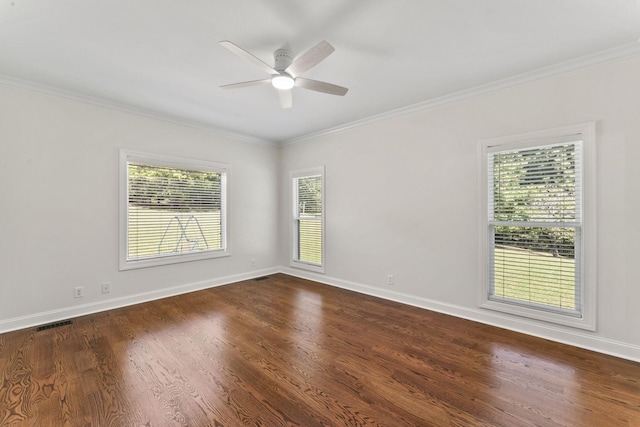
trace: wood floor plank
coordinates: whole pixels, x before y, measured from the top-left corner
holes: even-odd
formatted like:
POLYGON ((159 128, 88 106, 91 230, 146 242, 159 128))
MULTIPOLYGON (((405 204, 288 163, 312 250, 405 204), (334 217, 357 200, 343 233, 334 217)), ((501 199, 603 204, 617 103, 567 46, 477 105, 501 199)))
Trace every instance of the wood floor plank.
POLYGON ((640 426, 640 364, 320 284, 277 273, 266 280, 251 280, 74 319, 73 324, 39 332, 32 329, 0 334, 0 426, 212 426, 217 427, 260 426, 640 426))

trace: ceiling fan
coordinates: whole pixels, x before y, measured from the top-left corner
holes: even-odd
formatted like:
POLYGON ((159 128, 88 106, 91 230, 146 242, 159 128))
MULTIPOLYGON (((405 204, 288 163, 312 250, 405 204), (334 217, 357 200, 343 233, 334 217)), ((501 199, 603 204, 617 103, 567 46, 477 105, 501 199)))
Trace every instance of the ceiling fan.
POLYGON ((292 87, 297 87, 334 95, 343 96, 348 92, 347 88, 321 81, 304 78, 300 76, 319 63, 327 57, 336 49, 326 41, 322 41, 294 60, 292 53, 289 49, 279 49, 274 52, 274 68, 242 48, 227 40, 223 40, 220 44, 238 56, 247 60, 269 74, 270 78, 224 85, 220 88, 231 89, 266 84, 270 84, 277 89, 281 108, 292 108, 292 87))

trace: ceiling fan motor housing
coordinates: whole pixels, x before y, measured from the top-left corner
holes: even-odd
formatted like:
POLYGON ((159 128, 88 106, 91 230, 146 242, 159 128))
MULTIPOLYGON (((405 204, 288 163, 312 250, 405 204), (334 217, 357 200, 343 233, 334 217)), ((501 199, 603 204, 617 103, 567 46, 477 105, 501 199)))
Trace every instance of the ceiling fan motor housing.
POLYGON ((274 69, 281 72, 285 70, 291 64, 293 60, 293 56, 291 51, 287 49, 279 49, 274 52, 274 56, 275 60, 274 69))

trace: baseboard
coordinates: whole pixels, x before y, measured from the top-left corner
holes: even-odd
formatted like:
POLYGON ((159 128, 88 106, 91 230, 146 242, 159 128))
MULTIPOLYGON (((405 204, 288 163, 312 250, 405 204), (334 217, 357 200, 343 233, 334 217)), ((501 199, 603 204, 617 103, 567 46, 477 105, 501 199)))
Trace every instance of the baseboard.
POLYGON ((0 334, 16 330, 23 329, 77 317, 160 299, 246 280, 280 272, 280 269, 275 267, 267 269, 257 270, 245 273, 227 276, 204 281, 183 284, 172 287, 107 300, 68 307, 0 321, 0 334))
POLYGON ((530 335, 634 361, 640 363, 640 346, 603 338, 588 332, 564 328, 481 309, 472 309, 371 286, 289 267, 275 267, 208 280, 178 285, 173 287, 117 298, 44 312, 0 321, 0 334, 12 331, 60 321, 72 318, 160 299, 246 280, 277 273, 282 273, 357 292, 426 309, 530 335))
POLYGON ((280 272, 296 277, 302 278, 337 287, 433 311, 438 312, 497 327, 538 337, 633 361, 640 362, 640 346, 628 343, 603 338, 586 331, 547 324, 540 322, 478 308, 474 309, 440 302, 411 295, 375 287, 289 267, 281 267, 280 272))

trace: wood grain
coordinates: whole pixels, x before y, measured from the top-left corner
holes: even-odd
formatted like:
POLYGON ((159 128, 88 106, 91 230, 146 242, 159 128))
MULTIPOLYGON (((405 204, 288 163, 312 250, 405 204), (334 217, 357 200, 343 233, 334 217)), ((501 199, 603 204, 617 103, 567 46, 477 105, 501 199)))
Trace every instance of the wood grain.
POLYGON ((248 281, 74 319, 74 324, 39 332, 32 329, 0 334, 0 426, 308 426, 640 426, 640 364, 412 307, 279 274, 262 281, 248 281))

